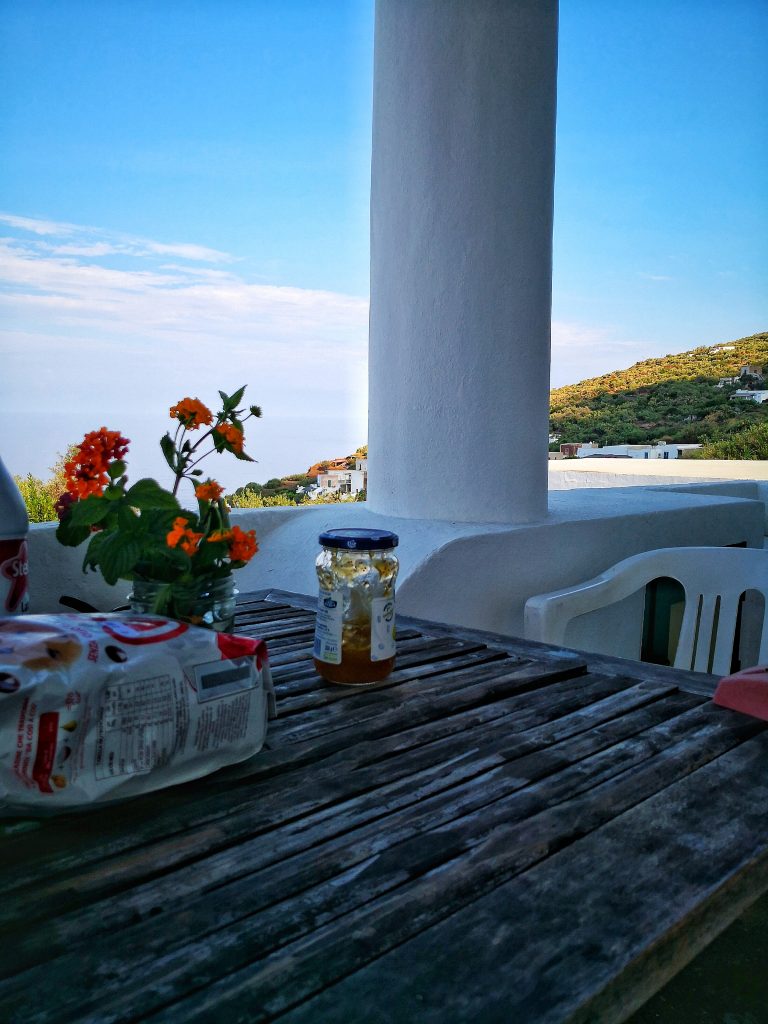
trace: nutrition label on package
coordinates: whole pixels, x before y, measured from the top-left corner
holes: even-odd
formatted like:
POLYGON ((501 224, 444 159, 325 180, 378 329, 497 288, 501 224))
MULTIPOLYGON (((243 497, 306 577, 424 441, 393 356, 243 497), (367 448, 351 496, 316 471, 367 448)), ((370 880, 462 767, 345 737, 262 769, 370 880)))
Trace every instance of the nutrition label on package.
POLYGON ((180 729, 185 735, 188 727, 182 703, 175 698, 175 680, 168 674, 111 686, 105 690, 101 704, 95 764, 96 779, 147 772, 165 763, 179 744, 180 729))

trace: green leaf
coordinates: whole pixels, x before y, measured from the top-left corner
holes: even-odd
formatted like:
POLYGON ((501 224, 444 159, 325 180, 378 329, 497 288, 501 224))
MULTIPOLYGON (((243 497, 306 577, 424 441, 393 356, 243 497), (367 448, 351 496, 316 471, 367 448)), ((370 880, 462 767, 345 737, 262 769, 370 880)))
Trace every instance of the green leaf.
POLYGON ((100 546, 98 550, 100 568, 105 581, 109 584, 115 584, 121 577, 126 578, 133 569, 141 554, 140 542, 133 538, 120 533, 109 534, 100 546))
POLYGON ((114 501, 120 499, 123 495, 123 491, 121 487, 114 485, 106 488, 104 492, 104 496, 107 500, 114 501))
POLYGON ((219 394, 222 400, 225 409, 229 401, 229 397, 226 393, 219 389, 219 394))
POLYGON ((242 399, 247 386, 245 384, 224 402, 225 408, 229 411, 235 409, 242 399))
POLYGON ((139 535, 143 524, 141 519, 130 505, 125 502, 121 502, 118 507, 117 523, 121 531, 133 532, 137 536, 139 535))
POLYGON ((121 460, 117 460, 111 464, 108 469, 108 474, 111 479, 114 480, 126 473, 127 466, 125 462, 121 460))
POLYGON ((144 578, 167 582, 171 582, 177 579, 182 575, 189 572, 191 564, 189 556, 181 550, 158 546, 142 550, 142 556, 135 568, 144 578))
POLYGON ((90 495, 70 506, 69 520, 73 526, 89 526, 101 522, 108 514, 110 510, 110 503, 106 498, 96 495, 90 495))
POLYGON ((262 412, 261 408, 257 405, 253 405, 249 408, 250 414, 256 418, 260 418, 262 416, 262 412))
POLYGON ((172 440, 169 434, 167 434, 161 439, 160 443, 161 449, 168 465, 174 473, 176 472, 175 457, 175 448, 172 440))
POLYGON ((205 541, 199 547, 192 562, 192 566, 193 572, 197 575, 205 573, 220 560, 226 558, 228 553, 228 546, 226 542, 220 541, 213 542, 205 541))
POLYGON ((156 481, 150 478, 142 478, 126 492, 126 498, 131 506, 141 509, 180 509, 179 503, 175 496, 161 487, 156 481))
POLYGON ((237 459, 243 461, 256 462, 257 460, 248 455, 243 451, 234 451, 233 453, 237 459))
POLYGON ((73 524, 71 516, 68 516, 62 520, 57 528, 56 533, 57 540, 63 545, 75 547, 79 545, 91 535, 91 531, 89 525, 79 525, 73 524))
POLYGON ((203 475, 203 471, 198 469, 195 469, 190 471, 190 475, 193 476, 201 476, 203 475))
POLYGON ((91 541, 87 547, 82 566, 82 571, 86 572, 88 568, 96 570, 99 565, 100 551, 110 534, 102 532, 92 535, 91 541))

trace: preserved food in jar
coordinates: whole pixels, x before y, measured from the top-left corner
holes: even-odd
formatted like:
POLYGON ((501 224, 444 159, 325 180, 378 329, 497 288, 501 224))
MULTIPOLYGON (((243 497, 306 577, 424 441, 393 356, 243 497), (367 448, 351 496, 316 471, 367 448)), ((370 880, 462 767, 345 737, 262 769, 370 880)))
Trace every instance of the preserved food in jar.
POLYGON ((388 531, 350 528, 327 531, 318 538, 323 548, 316 561, 319 589, 317 619, 314 648, 314 664, 320 675, 330 682, 346 684, 370 683, 384 679, 392 672, 395 661, 395 583, 399 565, 393 549, 398 545, 398 536, 388 531))

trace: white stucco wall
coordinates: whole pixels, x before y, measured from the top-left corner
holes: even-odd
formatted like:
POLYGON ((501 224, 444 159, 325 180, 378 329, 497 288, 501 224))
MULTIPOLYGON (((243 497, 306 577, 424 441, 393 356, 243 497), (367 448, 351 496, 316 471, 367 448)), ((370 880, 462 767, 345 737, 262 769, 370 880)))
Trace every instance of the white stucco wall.
POLYGON ((712 460, 684 459, 668 461, 660 460, 602 460, 569 459, 548 462, 549 490, 573 489, 577 487, 638 486, 694 482, 709 480, 725 480, 768 481, 768 461, 748 460, 712 460))
POLYGON ((371 283, 369 395, 369 506, 381 514, 429 519, 523 522, 545 518, 556 72, 557 4, 552 0, 378 0, 376 22, 371 210, 371 283))
MULTIPOLYGON (((627 555, 651 548, 682 545, 720 545, 742 543, 761 548, 765 531, 765 503, 760 500, 697 492, 695 487, 689 492, 666 488, 582 489, 552 493, 548 516, 538 524, 517 526, 491 523, 465 523, 386 516, 372 512, 365 503, 241 511, 233 514, 239 525, 257 530, 261 549, 251 564, 237 574, 240 591, 272 587, 313 594, 317 585, 314 569, 318 533, 325 529, 348 525, 384 527, 399 533, 401 571, 398 586, 398 609, 421 617, 519 635, 526 598, 589 578, 627 555)), ((30 542, 31 612, 62 610, 58 603, 60 594, 73 594, 105 610, 124 603, 130 584, 107 588, 96 574, 81 574, 82 551, 64 548, 56 542, 52 525, 32 528, 30 542)))

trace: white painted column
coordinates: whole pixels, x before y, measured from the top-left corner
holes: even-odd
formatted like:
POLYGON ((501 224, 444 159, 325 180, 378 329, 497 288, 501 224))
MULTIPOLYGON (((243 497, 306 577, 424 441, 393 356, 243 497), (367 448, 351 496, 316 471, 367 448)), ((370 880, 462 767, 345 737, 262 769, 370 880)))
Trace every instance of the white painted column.
POLYGON ((463 521, 533 522, 546 516, 552 220, 556 86, 557 0, 377 0, 374 87, 371 216, 371 292, 369 398, 369 508, 390 515, 463 521))

